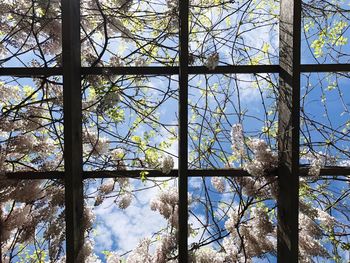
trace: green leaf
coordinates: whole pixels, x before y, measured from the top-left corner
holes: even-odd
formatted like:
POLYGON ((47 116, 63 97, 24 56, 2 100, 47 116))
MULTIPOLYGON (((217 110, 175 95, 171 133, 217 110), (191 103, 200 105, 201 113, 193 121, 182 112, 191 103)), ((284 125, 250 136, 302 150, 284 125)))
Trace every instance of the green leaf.
POLYGON ((142 140, 140 136, 137 136, 135 135, 131 137, 131 140, 136 143, 140 144, 142 140))
POLYGON ((140 174, 140 178, 143 183, 146 182, 147 178, 147 175, 150 173, 147 171, 141 171, 140 174))

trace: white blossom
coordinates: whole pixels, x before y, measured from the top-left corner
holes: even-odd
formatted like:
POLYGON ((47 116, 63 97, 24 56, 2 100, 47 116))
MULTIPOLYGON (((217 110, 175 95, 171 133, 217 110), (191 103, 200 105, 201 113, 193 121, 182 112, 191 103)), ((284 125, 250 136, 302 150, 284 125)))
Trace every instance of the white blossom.
POLYGON ((95 201, 94 206, 98 206, 102 204, 104 200, 104 196, 100 195, 97 195, 95 199, 95 201))
POLYGON ((116 107, 118 103, 119 103, 121 98, 120 95, 118 91, 110 91, 104 96, 100 103, 99 108, 100 111, 103 112, 110 109, 111 108, 116 107))
POLYGON ((211 182, 214 187, 219 193, 223 193, 225 190, 225 178, 223 177, 212 177, 211 180, 211 182))
POLYGON ((168 155, 167 155, 163 157, 162 162, 162 166, 161 171, 165 174, 169 174, 174 167, 174 161, 172 157, 168 155))
POLYGON ((83 213, 82 224, 82 228, 83 230, 87 230, 91 228, 95 219, 95 215, 94 215, 92 207, 85 205, 84 208, 83 213))
POLYGON ((240 215, 237 208, 232 209, 229 214, 229 219, 226 221, 225 226, 230 233, 228 237, 224 239, 223 245, 229 257, 238 261, 244 256, 240 247, 240 235, 244 240, 244 244, 245 254, 249 260, 250 259, 265 253, 270 253, 275 251, 275 245, 273 239, 273 226, 268 217, 264 208, 257 207, 253 207, 250 215, 250 219, 242 222, 240 219, 240 215))
POLYGON ((277 167, 278 159, 277 154, 273 152, 272 151, 267 145, 265 141, 260 139, 253 139, 248 142, 249 146, 253 152, 254 156, 252 160, 245 163, 243 167, 248 173, 254 176, 263 176, 277 167))
POLYGON ((83 142, 88 144, 92 149, 91 151, 94 156, 102 155, 107 153, 109 148, 109 139, 104 137, 101 137, 97 132, 87 129, 85 130, 83 130, 83 142))
POLYGON ((140 241, 138 245, 130 254, 126 260, 126 263, 152 263, 152 256, 149 251, 149 247, 151 242, 151 240, 147 238, 145 238, 140 241))
POLYGON ((177 245, 176 238, 172 235, 166 235, 161 237, 160 245, 158 247, 155 253, 153 261, 159 263, 163 263, 167 262, 167 256, 171 251, 177 247, 177 245))
POLYGON ((151 208, 153 211, 157 211, 167 219, 172 225, 173 226, 177 228, 178 226, 178 195, 177 188, 170 188, 162 191, 153 199, 151 201, 151 208))
POLYGON ((223 253, 220 253, 214 250, 213 248, 209 247, 203 247, 195 251, 194 257, 191 258, 190 262, 193 263, 223 263, 225 259, 225 257, 223 253))
POLYGON ((121 258, 120 258, 118 254, 114 252, 112 252, 108 254, 107 259, 107 263, 120 263, 121 258))
POLYGON ((207 57, 207 59, 205 65, 208 69, 213 70, 218 66, 219 60, 219 53, 215 52, 211 54, 207 57))
POLYGON ((302 161, 303 160, 306 160, 309 164, 310 165, 308 173, 309 176, 319 176, 320 172, 321 169, 325 166, 327 162, 329 162, 333 165, 334 161, 332 157, 325 154, 321 152, 309 152, 301 156, 302 161))
POLYGON ((316 208, 317 212, 317 218, 321 223, 324 226, 328 228, 332 228, 337 222, 335 218, 328 213, 318 208, 316 208))
POLYGON ((106 195, 111 193, 113 191, 114 187, 114 181, 111 179, 109 179, 103 183, 99 188, 99 190, 102 194, 106 195))
POLYGON ((132 194, 129 192, 127 192, 122 194, 120 199, 118 203, 119 208, 124 209, 125 209, 130 206, 130 205, 132 201, 132 194))
POLYGON ((231 137, 232 149, 238 153, 239 154, 243 155, 244 149, 244 142, 243 129, 241 124, 233 124, 231 130, 231 137))

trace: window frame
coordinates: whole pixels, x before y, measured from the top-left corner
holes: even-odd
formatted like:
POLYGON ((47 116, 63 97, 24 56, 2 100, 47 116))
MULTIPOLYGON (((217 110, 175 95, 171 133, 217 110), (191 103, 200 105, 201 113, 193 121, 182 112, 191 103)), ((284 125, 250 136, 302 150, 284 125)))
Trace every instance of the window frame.
MULTIPOLYGON (((84 240, 80 223, 82 217, 84 201, 83 194, 83 183, 85 179, 98 178, 130 177, 139 177, 140 171, 83 171, 82 151, 81 94, 81 77, 87 75, 99 75, 108 73, 118 75, 179 75, 179 155, 178 168, 168 175, 179 179, 179 262, 188 262, 188 205, 187 201, 188 183, 188 178, 196 177, 226 176, 230 177, 251 176, 241 169, 194 170, 188 169, 188 75, 193 74, 235 74, 274 73, 279 74, 280 82, 280 92, 285 95, 286 101, 279 99, 279 114, 291 120, 291 122, 279 125, 279 134, 289 133, 286 139, 279 141, 279 156, 280 164, 277 170, 277 174, 280 188, 286 190, 280 192, 278 199, 278 219, 277 262, 298 262, 298 193, 299 177, 307 175, 308 169, 299 165, 300 91, 300 77, 303 72, 350 72, 350 64, 301 64, 300 60, 301 40, 301 22, 302 0, 281 0, 280 31, 280 65, 253 65, 219 66, 212 70, 202 66, 189 66, 188 46, 189 38, 188 18, 189 14, 189 0, 180 0, 179 17, 180 24, 179 31, 180 43, 179 66, 165 67, 160 66, 140 67, 81 67, 80 46, 80 0, 61 0, 62 12, 62 35, 63 67, 47 68, 0 68, 0 76, 15 76, 28 77, 51 76, 63 76, 64 106, 64 133, 65 145, 64 152, 65 168, 64 172, 23 172, 7 173, 5 178, 22 180, 31 179, 64 179, 65 183, 66 226, 66 244, 67 262, 77 262, 78 254, 84 240), (284 52, 289 52, 290 56, 283 56, 284 52), (282 107, 291 104, 291 108, 282 107), (280 154, 287 151, 292 154, 280 154)), ((321 170, 320 176, 326 175, 341 176, 350 174, 350 167, 326 167, 321 170)), ((148 170, 148 177, 158 177, 163 176, 161 172, 154 170, 148 170)))

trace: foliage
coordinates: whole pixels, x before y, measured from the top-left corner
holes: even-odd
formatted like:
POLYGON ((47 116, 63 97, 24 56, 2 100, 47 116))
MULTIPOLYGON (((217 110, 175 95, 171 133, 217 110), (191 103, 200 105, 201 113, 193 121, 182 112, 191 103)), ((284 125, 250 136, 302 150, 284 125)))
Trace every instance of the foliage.
MULTIPOLYGON (((100 75, 91 75, 82 77, 83 119, 83 147, 84 171, 140 170, 140 181, 123 178, 100 179, 85 185, 84 194, 86 201, 82 223, 86 242, 79 255, 81 261, 90 262, 177 262, 178 198, 176 179, 167 176, 176 165, 178 142, 178 76, 116 76, 107 71, 100 75), (138 199, 138 193, 146 193, 151 189, 156 192, 148 205, 167 225, 150 236, 143 237, 132 251, 112 251, 97 251, 93 240, 97 221, 94 212, 109 202, 118 209, 127 212, 138 199), (150 178, 148 170, 159 170, 165 175, 160 179, 150 178)), ((278 123, 277 102, 279 94, 278 76, 273 74, 209 74, 205 75, 189 75, 189 169, 240 168, 250 173, 250 177, 205 177, 189 180, 189 251, 191 262, 253 262, 259 259, 270 261, 276 256, 277 215, 276 200, 278 193, 275 171, 278 166, 278 123)), ((26 171, 34 172, 64 171, 63 156, 63 98, 61 77, 46 77, 26 78, 4 77, 0 81, 0 218, 1 262, 65 262, 65 250, 64 184, 59 180, 4 180, 4 173, 26 171)), ((349 176, 318 176, 324 166, 349 166, 350 97, 344 87, 349 79, 349 73, 302 74, 301 109, 300 165, 309 169, 309 176, 300 178, 299 245, 300 262, 344 262, 345 253, 349 248, 349 176)), ((174 0, 135 1, 131 0, 82 0, 81 5, 81 31, 82 65, 94 67, 109 66, 125 67, 134 66, 177 66, 179 61, 178 2, 174 0)), ((254 65, 278 63, 278 42, 279 0, 191 0, 190 5, 189 65, 205 66, 211 71, 219 65, 254 65)), ((62 66, 60 0, 5 0, 0 3, 0 66, 47 67, 62 66)), ((320 0, 303 1, 303 56, 307 63, 348 63, 350 52, 348 48, 349 10, 346 1, 320 0)))

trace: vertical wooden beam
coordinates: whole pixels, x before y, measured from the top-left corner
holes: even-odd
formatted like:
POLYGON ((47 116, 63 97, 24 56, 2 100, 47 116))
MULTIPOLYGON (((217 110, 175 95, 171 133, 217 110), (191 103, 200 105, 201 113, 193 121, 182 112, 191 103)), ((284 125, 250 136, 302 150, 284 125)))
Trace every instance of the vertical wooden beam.
POLYGON ((277 246, 278 262, 285 263, 294 262, 298 262, 298 212, 299 166, 299 146, 300 112, 300 74, 301 70, 300 61, 301 33, 301 0, 281 0, 280 19, 280 63, 281 69, 278 108, 279 116, 278 139, 279 157, 278 180, 279 184, 278 209, 278 239, 277 246))
POLYGON ((179 167, 178 171, 179 179, 179 258, 179 262, 184 263, 188 263, 188 187, 188 114, 188 62, 189 58, 188 53, 189 29, 189 23, 188 19, 189 13, 189 0, 179 0, 179 41, 180 45, 179 72, 179 167))
POLYGON ((81 221, 82 221, 84 199, 83 198, 82 136, 81 75, 80 52, 80 0, 62 0, 62 17, 63 61, 63 77, 64 117, 64 141, 65 187, 66 235, 66 254, 67 262, 78 262, 78 255, 84 240, 81 221))

